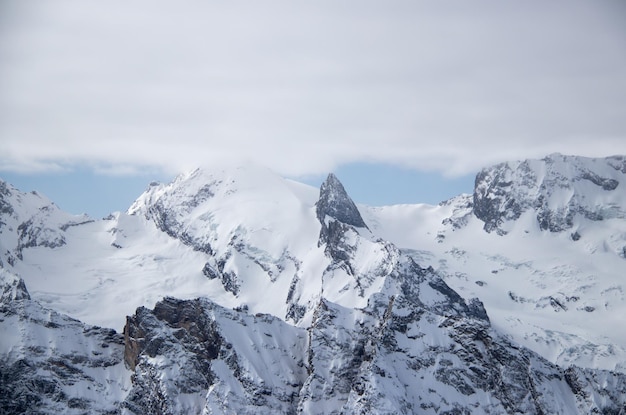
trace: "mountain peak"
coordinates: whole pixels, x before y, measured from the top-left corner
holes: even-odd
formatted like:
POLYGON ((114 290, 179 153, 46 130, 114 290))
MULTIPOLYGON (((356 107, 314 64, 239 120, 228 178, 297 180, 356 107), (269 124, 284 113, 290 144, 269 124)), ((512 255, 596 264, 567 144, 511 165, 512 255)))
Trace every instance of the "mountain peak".
POLYGON ((490 168, 483 169, 476 177, 474 196, 474 214, 485 223, 484 229, 488 232, 495 230, 499 233, 507 233, 501 227, 508 221, 514 221, 527 211, 535 211, 538 225, 541 230, 559 232, 576 227, 578 222, 584 219, 593 221, 626 217, 626 199, 622 191, 615 191, 622 182, 626 181, 626 162, 623 157, 591 158, 554 153, 540 160, 528 160, 498 164, 490 168))
POLYGON ((328 216, 348 225, 358 227, 367 228, 356 206, 337 177, 331 172, 321 186, 319 199, 316 205, 316 214, 320 222, 324 223, 325 217, 328 216))

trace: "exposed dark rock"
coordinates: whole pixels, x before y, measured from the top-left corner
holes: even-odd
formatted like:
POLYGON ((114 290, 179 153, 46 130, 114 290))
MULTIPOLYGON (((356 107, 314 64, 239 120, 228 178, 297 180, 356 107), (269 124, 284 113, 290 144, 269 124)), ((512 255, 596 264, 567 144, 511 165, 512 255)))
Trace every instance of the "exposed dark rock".
POLYGON ((171 298, 166 298, 155 306, 153 311, 140 307, 134 316, 127 318, 127 323, 124 329, 124 360, 129 368, 134 371, 133 388, 126 401, 126 407, 134 413, 143 413, 155 411, 159 413, 170 413, 174 404, 172 395, 180 393, 189 394, 207 390, 212 383, 214 378, 211 368, 211 360, 217 357, 222 341, 214 322, 207 314, 204 305, 200 300, 184 301, 171 298), (179 376, 167 385, 161 381, 161 370, 166 369, 160 364, 152 363, 151 359, 159 357, 174 360, 179 376))
POLYGON ((322 230, 320 235, 319 246, 326 244, 326 252, 335 262, 343 264, 348 268, 352 275, 352 271, 349 266, 349 261, 355 251, 355 247, 345 242, 346 233, 352 229, 350 226, 338 221, 330 221, 327 225, 322 226, 322 230))
POLYGON ((119 413, 119 403, 113 398, 125 380, 108 381, 112 367, 122 365, 122 338, 114 330, 85 325, 73 319, 42 307, 30 298, 22 280, 0 269, 0 289, 3 294, 0 303, 0 331, 7 334, 11 329, 14 335, 5 337, 0 341, 9 348, 9 352, 0 356, 0 414, 51 414, 55 413, 74 414, 108 414, 119 413), (98 395, 110 396, 109 400, 98 399, 98 395), (61 354, 60 350, 70 350, 61 354), (86 394, 86 390, 94 392, 86 394))
MULTIPOLYGON (((0 180, 0 215, 13 215, 14 211, 13 207, 8 199, 12 194, 6 182, 0 180)), ((4 225, 0 220, 0 228, 4 225)))
POLYGON ((567 307, 561 302, 557 299, 551 296, 549 298, 550 304, 554 309, 556 311, 567 311, 567 307))
MULTIPOLYGON (((133 414, 162 413, 174 414, 200 413, 205 406, 222 405, 222 399, 228 399, 232 406, 228 409, 240 413, 252 413, 250 407, 262 411, 291 413, 296 401, 304 372, 301 365, 293 354, 303 351, 297 348, 290 352, 280 343, 288 326, 273 317, 265 315, 250 316, 244 308, 237 311, 226 310, 205 299, 181 300, 166 298, 155 306, 154 310, 140 308, 134 316, 129 318, 125 329, 126 349, 125 359, 134 372, 132 388, 123 406, 133 414), (269 379, 262 379, 253 369, 258 366, 267 366, 260 374, 275 372, 271 362, 263 362, 261 355, 292 359, 289 365, 284 362, 273 362, 281 367, 289 367, 302 373, 291 380, 294 375, 284 374, 285 385, 269 384, 269 379), (256 339, 253 348, 258 354, 253 361, 247 361, 245 355, 249 354, 250 341, 254 340, 257 330, 262 331, 268 345, 256 339), (223 390, 219 384, 224 381, 238 382, 242 395, 233 395, 229 388, 223 390), (218 378, 211 367, 217 360, 222 368, 220 374, 224 376, 223 370, 228 370, 232 380, 218 378), (228 335, 245 340, 240 344, 234 344, 225 340, 228 335), (236 328, 237 332, 224 332, 218 321, 231 329, 236 328)), ((287 341, 290 347, 297 346, 287 341)))
MULTIPOLYGON (((518 219, 525 208, 521 202, 510 191, 514 183, 507 178, 510 167, 506 164, 500 164, 491 169, 485 169, 478 173, 475 180, 475 188, 473 196, 473 209, 474 215, 485 223, 484 227, 485 231, 490 232, 500 230, 500 226, 505 221, 518 219)), ((531 170, 527 169, 530 176, 531 170)), ((533 179, 532 175, 529 180, 533 179)))
MULTIPOLYGON (((473 196, 467 195, 462 195, 440 203, 439 206, 446 206, 453 205, 454 207, 452 215, 442 221, 442 225, 451 225, 453 230, 460 229, 466 225, 472 215, 473 207, 473 196)), ((445 239, 445 236, 441 234, 441 239, 445 239)))
POLYGON ((623 401, 626 394, 626 376, 603 370, 596 370, 584 369, 572 366, 564 371, 564 378, 571 390, 575 395, 580 413, 599 414, 613 414, 620 415, 626 413, 626 402, 623 401))
POLYGON ((40 224, 36 223, 34 219, 32 218, 20 224, 17 229, 18 233, 18 245, 16 249, 17 255, 22 260, 22 253, 24 249, 34 247, 41 246, 49 248, 56 248, 66 244, 65 238, 61 233, 54 229, 47 228, 40 224))
POLYGON ((210 255, 214 254, 211 245, 207 241, 197 239, 189 235, 185 229, 185 225, 178 221, 174 212, 170 212, 161 200, 157 200, 153 205, 149 206, 146 213, 146 217, 154 220, 156 227, 171 237, 178 239, 185 244, 192 247, 194 250, 206 253, 210 255))
POLYGON ((580 176, 581 179, 588 180, 600 187, 604 190, 609 191, 615 190, 619 186, 619 181, 613 179, 601 177, 595 173, 590 171, 584 171, 580 176))
POLYGON ((316 213, 319 221, 324 225, 327 216, 345 224, 356 227, 367 228, 356 206, 345 190, 341 183, 334 174, 330 173, 326 180, 321 186, 319 199, 316 205, 316 213))
POLYGON ((524 212, 531 210, 536 212, 536 216, 540 229, 552 232, 561 232, 572 228, 577 217, 581 217, 594 221, 604 220, 608 217, 626 217, 626 212, 623 207, 615 206, 604 207, 588 201, 581 192, 579 182, 590 182, 599 187, 601 192, 609 194, 618 188, 621 179, 626 179, 617 172, 613 177, 604 177, 592 170, 610 165, 623 174, 621 159, 613 158, 599 159, 553 155, 541 160, 529 160, 519 163, 503 163, 481 171, 476 177, 473 198, 473 211, 475 216, 484 222, 484 229, 488 232, 495 231, 500 234, 506 233, 504 223, 517 220, 524 212))
POLYGON ((218 278, 218 274, 214 269, 209 263, 205 263, 205 264, 202 270, 203 275, 207 277, 209 279, 214 279, 218 278))
POLYGON ((471 298, 468 303, 468 311, 470 316, 477 319, 489 321, 487 313, 482 302, 477 298, 471 298))
MULTIPOLYGON (((191 348, 197 359, 194 363, 202 367, 202 371, 210 372, 210 368, 205 366, 216 357, 221 344, 221 339, 215 328, 215 323, 203 315, 204 309, 199 301, 193 302, 179 300, 169 297, 156 304, 154 311, 143 308, 139 308, 134 316, 127 318, 127 323, 124 329, 124 337, 125 347, 124 360, 131 370, 134 370, 142 354, 152 357, 162 354, 166 354, 167 350, 171 346, 156 328, 163 324, 173 329, 182 329, 173 331, 176 342, 187 348, 191 348)), ((210 384, 207 380, 206 387, 210 384)))
POLYGON ((225 290, 235 295, 237 295, 239 291, 239 284, 237 276, 234 272, 225 270, 226 263, 231 256, 230 252, 228 252, 224 255, 216 260, 213 258, 203 266, 202 273, 209 279, 219 279, 221 282, 225 290))
POLYGON ((92 223, 95 221, 93 220, 83 220, 85 221, 73 222, 69 222, 64 224, 58 227, 63 231, 67 231, 66 230, 72 227, 75 227, 87 224, 92 223))

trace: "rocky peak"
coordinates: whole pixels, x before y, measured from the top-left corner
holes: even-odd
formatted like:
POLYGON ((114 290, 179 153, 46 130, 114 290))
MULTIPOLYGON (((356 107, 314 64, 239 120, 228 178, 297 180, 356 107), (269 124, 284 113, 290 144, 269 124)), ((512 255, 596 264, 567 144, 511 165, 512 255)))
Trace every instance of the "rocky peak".
POLYGON ((30 296, 22 279, 14 275, 3 269, 0 269, 0 302, 5 304, 13 301, 26 300, 31 300, 30 296))
POLYGON ((323 224, 326 216, 333 218, 342 223, 356 227, 367 228, 356 206, 345 190, 342 184, 334 174, 330 173, 325 181, 321 186, 319 199, 316 205, 316 211, 317 217, 323 224))
POLYGON ((527 211, 535 211, 536 219, 540 229, 559 232, 573 228, 582 219, 596 221, 619 217, 626 217, 626 198, 623 192, 616 191, 622 182, 626 181, 626 161, 621 157, 591 158, 553 154, 539 160, 527 160, 500 164, 483 170, 477 174, 473 199, 473 211, 476 217, 485 222, 484 229, 488 232, 495 231, 501 234, 506 233, 506 222, 515 221, 527 211))
POLYGON ((24 249, 38 247, 57 248, 66 244, 65 231, 70 227, 93 221, 86 215, 72 215, 62 211, 51 201, 44 196, 34 191, 27 193, 22 192, 6 182, 0 180, 0 244, 3 248, 0 253, 0 268, 6 264, 13 266, 18 259, 22 261, 24 249))

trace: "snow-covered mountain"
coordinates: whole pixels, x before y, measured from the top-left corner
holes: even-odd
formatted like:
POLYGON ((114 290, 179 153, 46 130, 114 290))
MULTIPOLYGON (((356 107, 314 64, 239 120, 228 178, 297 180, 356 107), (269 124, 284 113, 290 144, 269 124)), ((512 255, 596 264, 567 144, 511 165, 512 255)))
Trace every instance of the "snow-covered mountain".
POLYGON ((152 184, 125 213, 116 213, 101 221, 67 215, 39 195, 23 193, 2 182, 0 193, 1 310, 0 372, 0 413, 81 413, 507 413, 626 413, 626 335, 623 330, 626 305, 623 292, 626 249, 626 157, 598 159, 552 155, 544 159, 501 164, 478 173, 474 195, 463 195, 439 205, 356 206, 332 173, 319 190, 280 177, 263 168, 252 166, 223 169, 198 169, 167 184, 152 184))
POLYGON ((626 331, 615 329, 623 326, 626 313, 624 291, 626 232, 626 157, 612 157, 601 159, 551 155, 542 160, 504 163, 481 171, 477 174, 475 194, 460 196, 437 206, 411 205, 363 209, 366 220, 374 232, 408 252, 424 266, 430 265, 444 275, 447 283, 465 297, 479 297, 484 304, 494 325, 517 342, 536 351, 555 363, 626 371, 626 331))

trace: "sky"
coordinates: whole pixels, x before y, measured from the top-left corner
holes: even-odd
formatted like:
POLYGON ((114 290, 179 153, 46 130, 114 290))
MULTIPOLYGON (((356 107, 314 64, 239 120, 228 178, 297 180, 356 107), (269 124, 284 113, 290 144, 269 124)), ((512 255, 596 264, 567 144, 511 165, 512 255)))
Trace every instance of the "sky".
POLYGON ((286 1, 150 2, 42 0, 35 2, 4 0, 0 3, 0 177, 25 190, 37 189, 68 211, 99 216, 115 210, 125 210, 152 180, 166 181, 182 171, 219 162, 262 164, 287 177, 301 178, 314 184, 334 170, 357 202, 369 204, 436 202, 470 190, 477 170, 500 161, 542 157, 553 152, 597 157, 626 153, 626 3, 620 0, 572 0, 505 2, 493 0, 461 1, 286 1))

